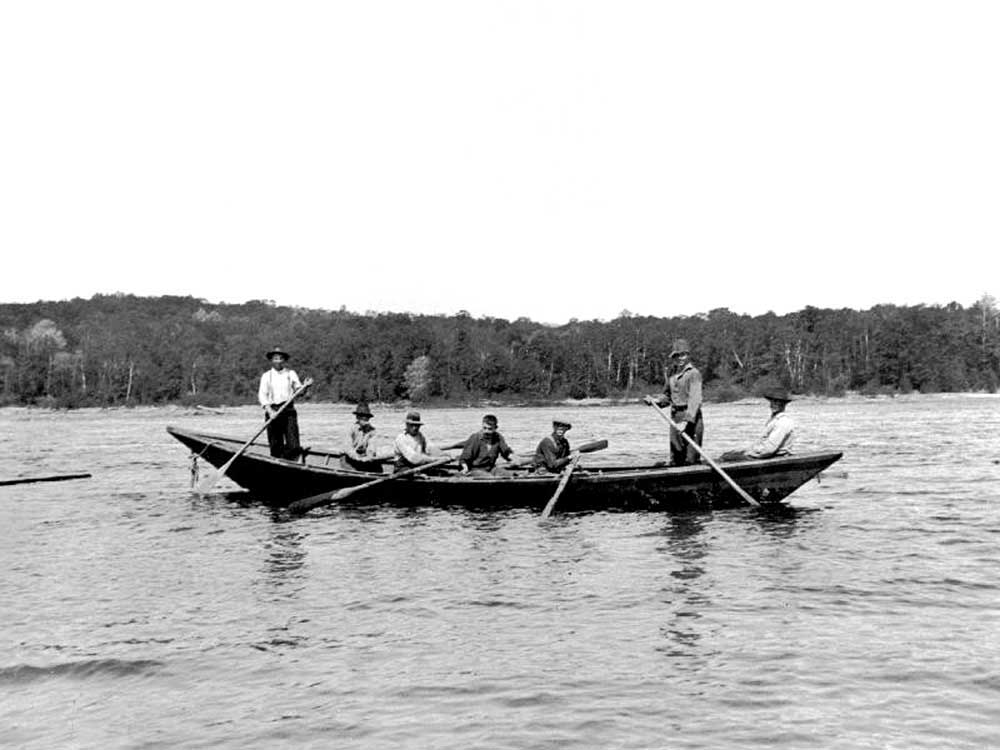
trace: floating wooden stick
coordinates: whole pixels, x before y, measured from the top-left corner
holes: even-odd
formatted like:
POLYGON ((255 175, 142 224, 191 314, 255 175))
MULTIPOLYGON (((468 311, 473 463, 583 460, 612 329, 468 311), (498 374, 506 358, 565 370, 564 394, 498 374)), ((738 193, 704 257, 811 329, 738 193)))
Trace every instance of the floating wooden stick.
POLYGON ((14 485, 21 484, 43 482, 53 482, 87 478, 93 476, 89 473, 76 473, 78 474, 55 475, 36 477, 22 478, 10 480, 0 480, 0 486, 14 485))

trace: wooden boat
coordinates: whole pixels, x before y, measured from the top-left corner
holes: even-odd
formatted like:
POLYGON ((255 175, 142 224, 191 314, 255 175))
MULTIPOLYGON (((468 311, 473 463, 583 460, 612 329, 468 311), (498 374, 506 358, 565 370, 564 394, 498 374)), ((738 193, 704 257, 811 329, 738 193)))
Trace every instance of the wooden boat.
MULTIPOLYGON (((669 510, 694 507, 736 506, 746 502, 708 465, 676 467, 656 466, 580 466, 573 474, 559 500, 559 512, 586 510, 669 510)), ((468 477, 442 470, 440 474, 415 476, 381 483, 377 488, 352 495, 350 504, 382 502, 398 505, 457 505, 480 509, 522 507, 542 509, 555 490, 561 476, 520 470, 483 477, 468 477)), ((226 473, 231 480, 265 502, 284 506, 298 499, 365 484, 380 475, 343 467, 342 453, 310 450, 301 461, 272 458, 264 444, 254 444, 233 462, 226 473)), ((751 460, 722 464, 728 475, 760 503, 774 503, 782 500, 843 456, 841 452, 819 452, 759 460, 751 460)), ((245 445, 240 439, 209 435, 169 426, 166 430, 195 454, 217 468, 225 464, 245 445)))

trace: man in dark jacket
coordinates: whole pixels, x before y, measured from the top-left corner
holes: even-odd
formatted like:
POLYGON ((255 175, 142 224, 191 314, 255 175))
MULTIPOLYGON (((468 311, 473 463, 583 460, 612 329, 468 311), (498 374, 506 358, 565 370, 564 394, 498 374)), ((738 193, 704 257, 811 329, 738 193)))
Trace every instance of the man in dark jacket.
POLYGON ((465 442, 459 461, 461 473, 465 475, 472 474, 488 474, 493 472, 498 458, 502 456, 507 462, 511 459, 512 451, 503 437, 498 431, 498 421, 495 415, 488 414, 483 417, 481 430, 471 435, 465 442))
POLYGON ((553 421, 553 433, 541 440, 536 449, 534 457, 534 466, 537 472, 543 473, 547 472, 558 473, 571 461, 569 441, 565 437, 565 433, 572 427, 569 422, 557 419, 553 421))

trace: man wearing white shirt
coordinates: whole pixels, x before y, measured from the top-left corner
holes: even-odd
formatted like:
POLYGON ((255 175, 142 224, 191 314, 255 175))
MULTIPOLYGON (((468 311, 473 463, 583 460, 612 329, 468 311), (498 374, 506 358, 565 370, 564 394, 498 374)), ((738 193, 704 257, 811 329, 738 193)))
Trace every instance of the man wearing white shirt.
POLYGON ((265 372, 261 377, 258 395, 259 402, 263 408, 267 422, 267 433, 271 456, 292 460, 297 459, 301 451, 296 411, 292 403, 279 414, 278 412, 294 393, 311 385, 312 379, 308 377, 303 385, 294 370, 285 367, 290 354, 276 347, 265 354, 271 362, 271 369, 265 372))
POLYGON ((790 454, 794 436, 795 421, 784 411, 791 399, 787 390, 781 387, 770 387, 761 394, 769 401, 771 416, 765 426, 764 433, 751 447, 745 450, 727 452, 719 458, 724 461, 753 460, 775 457, 790 454))

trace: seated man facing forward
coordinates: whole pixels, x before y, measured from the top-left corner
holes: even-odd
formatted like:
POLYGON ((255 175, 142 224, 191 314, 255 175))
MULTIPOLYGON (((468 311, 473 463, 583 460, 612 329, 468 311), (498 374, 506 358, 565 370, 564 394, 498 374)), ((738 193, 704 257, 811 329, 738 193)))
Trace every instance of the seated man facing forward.
POLYGON ((565 434, 571 427, 571 423, 561 420, 553 420, 553 434, 542 439, 538 445, 534 457, 534 465, 536 472, 544 473, 549 472, 558 473, 572 460, 569 441, 565 438, 565 434))
POLYGON ((407 414, 404 432, 397 436, 394 442, 395 458, 395 470, 399 471, 419 466, 436 460, 439 456, 431 456, 431 449, 426 438, 421 432, 422 421, 418 412, 412 411, 407 414))
POLYGON ((349 446, 344 455, 342 460, 347 467, 365 471, 382 472, 382 464, 377 456, 373 440, 376 427, 371 424, 373 414, 366 402, 360 402, 354 411, 356 422, 351 428, 348 436, 349 446))
POLYGON ((510 461, 512 451, 501 434, 497 431, 498 423, 496 416, 488 414, 483 417, 481 430, 473 434, 466 440, 459 460, 460 470, 463 475, 474 474, 480 475, 493 473, 498 458, 502 456, 506 461, 510 461))
POLYGON ((763 435, 748 449, 728 452, 719 457, 724 461, 732 461, 767 458, 789 454, 794 438, 794 421, 784 411, 791 399, 787 390, 781 387, 772 387, 765 390, 761 395, 769 401, 771 416, 765 426, 763 435))

